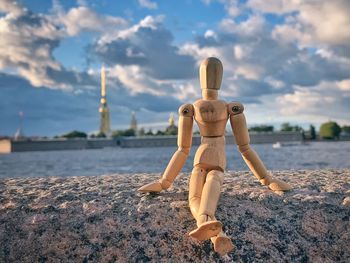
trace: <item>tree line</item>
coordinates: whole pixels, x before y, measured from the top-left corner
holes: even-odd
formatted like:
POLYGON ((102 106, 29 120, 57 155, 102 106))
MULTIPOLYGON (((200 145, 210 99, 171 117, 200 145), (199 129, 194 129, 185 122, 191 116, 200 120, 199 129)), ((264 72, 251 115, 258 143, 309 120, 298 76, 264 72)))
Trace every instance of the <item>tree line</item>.
MULTIPOLYGON (((178 130, 176 126, 168 126, 165 131, 160 130, 153 132, 150 128, 147 132, 142 128, 137 131, 132 129, 120 130, 116 130, 111 133, 111 137, 115 138, 119 137, 132 136, 156 136, 173 135, 177 135, 178 130)), ((350 134, 350 126, 344 126, 340 127, 336 122, 332 121, 327 122, 322 124, 318 133, 319 138, 324 139, 335 139, 339 138, 341 132, 346 134, 350 134)), ((303 129, 301 126, 296 125, 292 125, 287 122, 281 124, 280 131, 285 132, 299 132, 303 133, 305 139, 309 139, 313 140, 317 138, 317 132, 315 126, 311 124, 308 130, 303 129)), ((58 136, 53 137, 56 138, 97 138, 105 138, 107 137, 104 133, 91 134, 90 137, 87 133, 80 131, 71 131, 71 132, 58 136)), ((249 132, 275 132, 274 126, 268 125, 257 125, 249 128, 249 132)), ((195 134, 199 134, 199 132, 195 132, 195 134)))
MULTIPOLYGON (((321 124, 320 129, 318 134, 321 139, 338 139, 341 133, 342 132, 346 134, 350 134, 350 126, 344 126, 340 127, 337 122, 332 121, 328 121, 328 122, 321 124)), ((310 125, 308 130, 303 129, 301 126, 295 125, 291 125, 287 122, 281 125, 280 131, 285 132, 302 132, 306 139, 317 139, 317 133, 314 125, 310 125)), ((266 125, 259 125, 249 128, 249 132, 274 132, 274 126, 266 125)))

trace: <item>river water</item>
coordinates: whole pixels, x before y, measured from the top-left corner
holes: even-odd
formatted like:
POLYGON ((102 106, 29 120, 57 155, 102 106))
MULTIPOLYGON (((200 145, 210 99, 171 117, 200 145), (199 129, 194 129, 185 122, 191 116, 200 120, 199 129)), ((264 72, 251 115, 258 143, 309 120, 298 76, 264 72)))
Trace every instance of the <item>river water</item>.
MULTIPOLYGON (((88 176, 118 173, 162 173, 176 148, 174 147, 163 147, 159 148, 110 148, 94 150, 58 151, 36 152, 24 152, 8 154, 0 154, 0 178, 11 177, 62 176, 88 176)), ((350 168, 350 142, 312 142, 312 143, 284 146, 280 148, 273 148, 271 144, 257 144, 251 146, 256 150, 266 166, 269 170, 338 168, 350 168)), ((236 148, 234 145, 226 145, 227 161, 227 170, 233 170, 240 171, 248 169, 236 148)), ((193 157, 197 146, 191 150, 191 153, 182 171, 185 172, 190 172, 192 168, 193 157)))

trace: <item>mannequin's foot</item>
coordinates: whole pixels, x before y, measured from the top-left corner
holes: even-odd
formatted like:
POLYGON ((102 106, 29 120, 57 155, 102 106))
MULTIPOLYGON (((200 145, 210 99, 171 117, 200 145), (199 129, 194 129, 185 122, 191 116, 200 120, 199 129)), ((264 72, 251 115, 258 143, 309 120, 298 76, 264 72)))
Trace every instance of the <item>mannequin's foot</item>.
POLYGON ((208 240, 209 239, 219 234, 222 230, 222 223, 216 220, 211 220, 202 223, 194 230, 189 233, 190 236, 200 241, 208 240))
POLYGON ((218 233, 220 234, 216 236, 211 239, 213 243, 215 252, 216 252, 222 256, 223 256, 228 253, 234 249, 234 246, 230 238, 223 233, 218 233))

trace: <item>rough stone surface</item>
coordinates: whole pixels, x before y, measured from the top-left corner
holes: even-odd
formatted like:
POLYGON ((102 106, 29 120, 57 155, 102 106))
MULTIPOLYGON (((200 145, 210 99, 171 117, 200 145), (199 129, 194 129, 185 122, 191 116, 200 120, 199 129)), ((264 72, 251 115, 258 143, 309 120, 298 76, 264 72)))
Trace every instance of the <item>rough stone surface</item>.
POLYGON ((350 169, 343 170, 287 171, 273 172, 276 177, 287 181, 296 188, 288 193, 275 193, 260 185, 249 172, 230 172, 226 174, 224 186, 217 212, 217 218, 223 222, 226 233, 231 237, 236 249, 231 253, 223 257, 214 252, 210 241, 200 243, 190 238, 187 234, 195 228, 195 222, 192 218, 187 204, 188 184, 188 174, 181 174, 169 190, 158 195, 140 194, 135 190, 144 184, 159 178, 160 174, 111 175, 91 177, 48 178, 13 178, 0 180, 0 262, 208 262, 350 262, 350 208, 348 204, 350 197, 350 169))

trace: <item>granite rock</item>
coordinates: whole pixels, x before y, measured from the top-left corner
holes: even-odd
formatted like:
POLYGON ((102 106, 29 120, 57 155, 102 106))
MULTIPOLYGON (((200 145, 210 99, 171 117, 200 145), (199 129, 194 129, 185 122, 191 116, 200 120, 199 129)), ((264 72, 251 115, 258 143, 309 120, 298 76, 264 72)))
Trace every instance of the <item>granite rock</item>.
POLYGON ((56 177, 36 178, 12 178, 0 180, 0 262, 201 262, 350 262, 350 169, 340 170, 287 171, 275 171, 273 175, 290 183, 295 190, 285 193, 275 193, 260 185, 249 172, 227 172, 217 212, 217 218, 222 221, 226 234, 230 236, 235 246, 235 250, 223 257, 214 252, 210 241, 198 242, 189 237, 188 233, 195 228, 195 222, 190 213, 187 202, 189 174, 181 174, 170 189, 157 195, 153 194, 140 194, 135 190, 144 184, 160 178, 160 174, 108 175, 92 177, 80 177, 60 178, 56 177))

